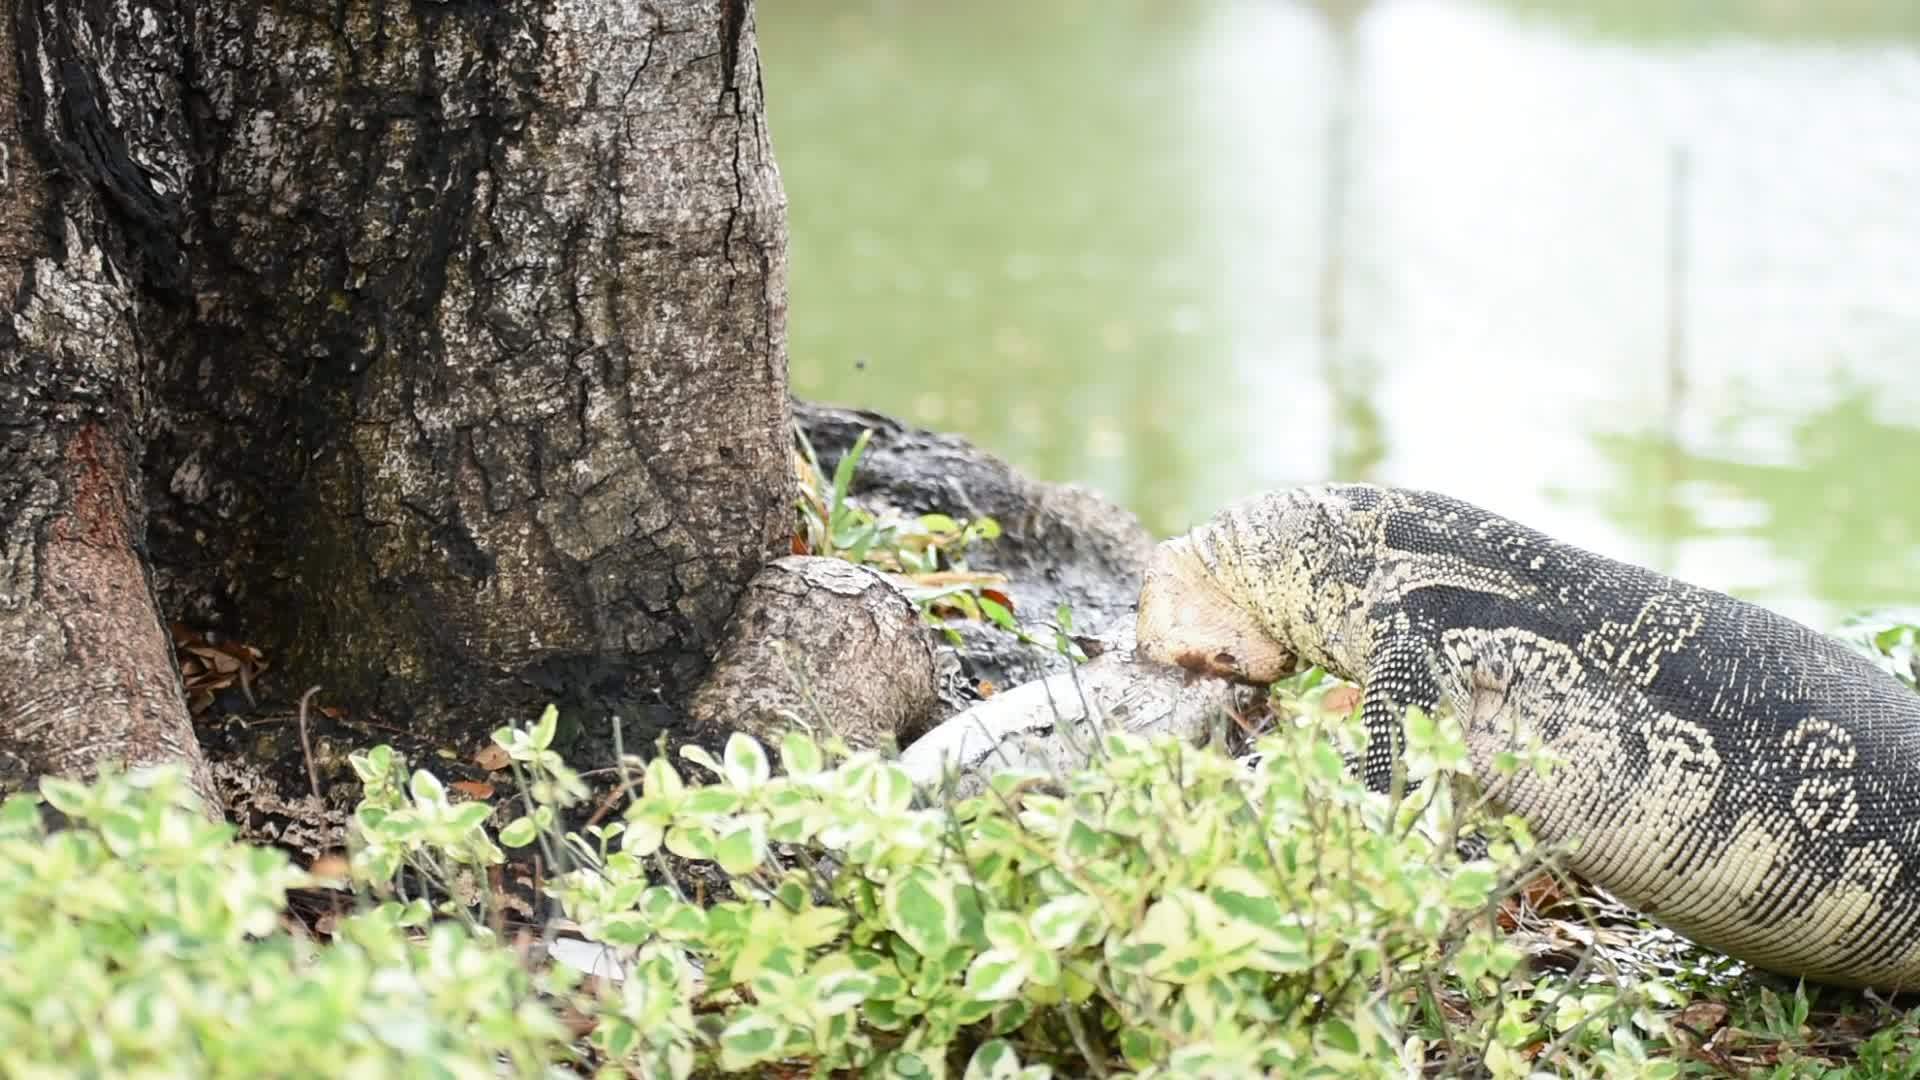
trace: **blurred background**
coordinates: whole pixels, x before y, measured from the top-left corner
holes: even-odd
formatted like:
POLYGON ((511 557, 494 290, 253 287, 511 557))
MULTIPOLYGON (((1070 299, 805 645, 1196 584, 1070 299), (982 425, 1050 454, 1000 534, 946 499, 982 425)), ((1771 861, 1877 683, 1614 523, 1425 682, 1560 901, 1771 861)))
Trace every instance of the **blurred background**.
POLYGON ((1920 0, 966 0, 779 0, 757 10, 770 124, 791 207, 791 381, 798 396, 877 409, 921 426, 962 433, 1040 477, 1084 483, 1132 509, 1159 535, 1181 531, 1239 495, 1332 478, 1436 487, 1588 547, 1759 601, 1827 630, 1859 610, 1920 606, 1920 0))

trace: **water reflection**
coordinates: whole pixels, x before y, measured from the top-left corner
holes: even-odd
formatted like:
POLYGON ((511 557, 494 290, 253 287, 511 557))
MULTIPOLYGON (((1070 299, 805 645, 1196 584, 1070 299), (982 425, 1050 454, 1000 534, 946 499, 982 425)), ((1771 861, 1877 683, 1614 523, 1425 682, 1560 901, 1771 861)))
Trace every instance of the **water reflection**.
POLYGON ((1824 42, 1877 42, 1902 38, 1920 39, 1920 6, 1901 0, 1600 0, 1501 0, 1502 5, 1515 11, 1539 16, 1582 32, 1656 44, 1723 39, 1824 42))
POLYGON ((1348 265, 1353 256, 1349 234, 1353 226, 1348 199, 1354 183, 1355 161, 1354 132, 1362 59, 1356 34, 1361 17, 1372 4, 1362 0, 1330 0, 1317 6, 1323 16, 1332 55, 1322 158, 1325 170, 1321 186, 1323 203, 1320 245, 1320 374, 1330 398, 1331 424, 1328 477, 1372 482, 1387 451, 1385 426, 1370 394, 1378 378, 1376 362, 1366 350, 1354 347, 1346 331, 1349 314, 1346 304, 1348 265))
POLYGON ((758 9, 773 132, 792 207, 792 365, 798 393, 871 406, 972 436, 1045 477, 1084 481, 1124 501, 1164 534, 1258 488, 1334 477, 1439 486, 1598 549, 1758 598, 1820 625, 1861 603, 1920 603, 1913 459, 1920 313, 1920 143, 1910 136, 1920 101, 1920 7, 1909 0, 1719 0, 1683 6, 1647 0, 1385 0, 1320 7, 1263 0, 787 3, 758 9), (1851 492, 1847 512, 1815 509, 1851 492))
MULTIPOLYGON (((1784 562, 1806 568, 1808 590, 1830 604, 1849 609, 1880 606, 1911 596, 1920 574, 1920 500, 1912 498, 1914 480, 1920 477, 1920 430, 1887 413, 1875 388, 1843 382, 1822 390, 1829 402, 1803 411, 1768 402, 1771 395, 1741 391, 1747 407, 1726 413, 1696 448, 1660 430, 1599 433, 1594 442, 1617 482, 1600 496, 1609 515, 1640 534, 1684 536, 1693 546, 1690 569, 1696 577, 1725 576, 1713 564, 1740 566, 1784 562), (1742 550, 1764 557, 1737 557, 1742 550)), ((1742 592, 1766 592, 1775 583, 1759 577, 1726 582, 1742 592)))
POLYGON ((1213 295, 1218 268, 1191 239, 1213 227, 1191 195, 1216 163, 1190 151, 1182 110, 1196 90, 1183 63, 1203 22, 1196 11, 1146 0, 986 3, 769 4, 758 9, 773 133, 791 204, 792 378, 797 392, 880 407, 918 422, 966 432, 1043 476, 1084 481, 1138 506, 1160 528, 1177 527, 1191 507, 1232 497, 1239 478, 1227 467, 1250 435, 1208 423, 1228 372, 1225 333, 1213 295))

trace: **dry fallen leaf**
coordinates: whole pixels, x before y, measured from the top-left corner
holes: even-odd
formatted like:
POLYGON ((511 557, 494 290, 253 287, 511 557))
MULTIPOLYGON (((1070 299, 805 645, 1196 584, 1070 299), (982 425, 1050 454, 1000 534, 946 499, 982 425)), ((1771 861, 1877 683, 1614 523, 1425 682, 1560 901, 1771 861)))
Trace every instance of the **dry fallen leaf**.
POLYGON ((176 662, 188 700, 190 712, 197 715, 209 708, 216 699, 216 692, 237 686, 252 700, 251 688, 254 681, 268 666, 261 651, 252 646, 236 642, 215 642, 183 623, 173 622, 168 627, 174 645, 176 662))
POLYGON ((1568 897, 1567 893, 1561 880, 1553 874, 1544 872, 1535 875, 1523 885, 1520 893, 1529 905, 1538 911, 1544 911, 1568 897))
POLYGON ((474 799, 483 800, 491 798, 495 791, 493 785, 480 781, 462 781, 453 781, 449 786, 454 789, 474 799))
POLYGON ((208 646, 231 657, 238 663, 244 665, 263 665, 263 654, 256 647, 236 642, 209 642, 208 646))
POLYGON ((978 683, 978 691, 982 698, 991 698, 997 691, 997 687, 989 680, 982 679, 978 683))
POLYGON ((1551 873, 1537 873, 1522 884, 1517 893, 1502 900, 1496 914, 1496 920, 1503 929, 1510 932, 1515 930, 1520 926, 1522 908, 1538 913, 1547 911, 1568 897, 1562 882, 1551 873))
POLYGON ((1348 714, 1361 702, 1363 692, 1359 688, 1346 685, 1340 685, 1328 690, 1322 698, 1322 706, 1325 711, 1336 714, 1348 714))
POLYGON ((569 1004, 563 1007, 561 1020, 575 1038, 583 1038, 591 1034, 597 1028, 598 1018, 581 1012, 569 1004))
POLYGON ((238 673, 241 664, 240 660, 221 650, 210 646, 198 645, 188 645, 186 651, 204 661, 214 671, 224 675, 238 673))
POLYGON ((974 585, 984 589, 1009 583, 1005 574, 995 572, 947 570, 905 575, 912 582, 923 587, 940 588, 955 585, 974 585))
POLYGON ((1696 1001, 1685 1006, 1675 1018, 1678 1024, 1702 1036, 1710 1035, 1726 1022, 1729 1014, 1729 1008, 1726 1004, 1710 1001, 1696 1001))
POLYGON ((490 743, 476 754, 473 759, 476 764, 489 771, 497 771, 506 767, 511 759, 507 751, 498 745, 490 743))
POLYGON ((308 868, 308 872, 317 878, 328 879, 344 879, 350 876, 350 865, 347 858, 336 852, 329 852, 315 858, 308 868))

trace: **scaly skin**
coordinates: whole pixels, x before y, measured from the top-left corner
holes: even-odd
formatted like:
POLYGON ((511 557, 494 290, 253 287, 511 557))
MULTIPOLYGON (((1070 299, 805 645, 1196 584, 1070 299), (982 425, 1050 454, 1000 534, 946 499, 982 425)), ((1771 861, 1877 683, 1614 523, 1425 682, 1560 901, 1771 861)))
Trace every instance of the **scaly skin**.
POLYGON ((1843 986, 1920 990, 1920 696, 1843 643, 1760 607, 1553 540, 1527 527, 1438 493, 1357 485, 1326 485, 1255 496, 1158 549, 1142 592, 1136 633, 1141 656, 1250 682, 1271 682, 1304 661, 1361 684, 1370 745, 1362 772, 1376 790, 1390 778, 1400 714, 1407 706, 1453 707, 1465 728, 1477 779, 1546 842, 1580 841, 1570 867, 1658 920, 1703 944, 1766 969, 1843 986), (1566 762, 1544 779, 1529 771, 1503 778, 1491 768, 1495 753, 1536 735, 1566 762))

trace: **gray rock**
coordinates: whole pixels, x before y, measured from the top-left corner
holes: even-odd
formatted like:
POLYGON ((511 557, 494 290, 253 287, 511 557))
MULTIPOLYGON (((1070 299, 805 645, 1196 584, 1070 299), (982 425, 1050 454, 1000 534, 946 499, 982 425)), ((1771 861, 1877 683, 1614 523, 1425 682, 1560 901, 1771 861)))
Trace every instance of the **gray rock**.
MULTIPOLYGON (((795 418, 829 475, 865 428, 874 431, 849 493, 856 502, 874 511, 890 509, 909 515, 938 512, 961 518, 994 517, 1002 527, 1002 537, 968 551, 970 568, 1004 573, 1017 618, 1027 623, 1052 625, 1058 605, 1067 604, 1073 619, 1072 633, 1096 650, 1099 640, 1130 624, 1154 539, 1134 515, 1080 486, 1033 481, 997 457, 956 436, 922 431, 875 412, 794 402, 795 418)), ((975 703, 982 680, 1002 690, 1065 671, 1067 663, 1051 646, 1034 647, 991 624, 954 623, 959 645, 934 630, 934 647, 943 677, 941 695, 947 716, 975 703)))

